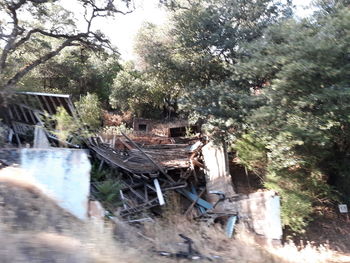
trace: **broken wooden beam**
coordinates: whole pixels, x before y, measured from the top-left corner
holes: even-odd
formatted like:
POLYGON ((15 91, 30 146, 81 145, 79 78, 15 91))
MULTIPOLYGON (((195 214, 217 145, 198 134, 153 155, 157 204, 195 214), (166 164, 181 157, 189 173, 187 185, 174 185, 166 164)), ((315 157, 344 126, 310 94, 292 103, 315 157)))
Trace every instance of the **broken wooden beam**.
POLYGON ((197 197, 192 203, 189 207, 184 214, 186 216, 188 215, 193 208, 197 203, 201 197, 204 193, 206 189, 204 187, 197 197))
POLYGON ((174 183, 175 182, 164 170, 161 166, 160 166, 150 157, 134 142, 125 134, 122 131, 121 133, 125 138, 129 140, 129 142, 143 154, 158 170, 169 180, 174 183))
POLYGON ((155 178, 153 181, 155 186, 157 195, 159 202, 159 203, 161 206, 165 204, 164 198, 162 192, 162 191, 160 187, 158 179, 155 178))

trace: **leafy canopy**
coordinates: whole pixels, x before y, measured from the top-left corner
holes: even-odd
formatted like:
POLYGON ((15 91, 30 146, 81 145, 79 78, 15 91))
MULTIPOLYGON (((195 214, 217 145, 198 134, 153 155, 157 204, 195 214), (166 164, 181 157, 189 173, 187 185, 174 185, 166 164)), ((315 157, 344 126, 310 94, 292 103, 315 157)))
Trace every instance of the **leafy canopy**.
POLYGON ((99 17, 103 17, 110 16, 117 13, 123 13, 128 12, 129 0, 120 0, 119 3, 124 3, 126 10, 120 5, 111 0, 103 0, 99 1, 91 0, 75 0, 74 3, 81 7, 84 11, 84 15, 85 27, 81 26, 77 27, 75 18, 73 13, 63 8, 60 1, 44 0, 0 0, 0 90, 4 91, 8 91, 14 88, 21 79, 34 69, 57 55, 68 46, 82 46, 93 49, 98 50, 102 48, 113 49, 108 39, 99 31, 94 29, 93 22, 99 17))

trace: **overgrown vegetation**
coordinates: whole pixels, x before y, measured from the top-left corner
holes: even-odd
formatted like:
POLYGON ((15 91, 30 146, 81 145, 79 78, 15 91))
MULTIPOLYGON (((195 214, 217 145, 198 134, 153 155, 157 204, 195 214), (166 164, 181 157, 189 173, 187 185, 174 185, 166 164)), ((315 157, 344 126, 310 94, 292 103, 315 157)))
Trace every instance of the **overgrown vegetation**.
POLYGON ((251 109, 244 121, 247 126, 243 133, 248 132, 236 145, 241 158, 248 167, 258 169, 261 164, 259 156, 263 153, 267 158, 264 171, 265 186, 279 192, 282 197, 283 222, 294 231, 303 231, 316 204, 324 204, 339 197, 346 201, 346 197, 349 193, 349 188, 343 185, 349 176, 349 167, 344 162, 349 156, 349 128, 348 124, 350 109, 349 77, 347 73, 350 63, 344 56, 349 52, 350 13, 348 7, 340 1, 315 15, 315 20, 307 20, 297 21, 289 19, 271 27, 264 33, 264 38, 246 46, 245 50, 250 51, 251 56, 242 60, 240 70, 249 68, 251 76, 263 76, 266 80, 265 87, 261 88, 258 95, 264 102, 259 108, 251 109), (250 142, 244 141, 246 135, 251 137, 250 142), (250 145, 254 145, 249 152, 245 151, 250 145))
POLYGON ((102 111, 101 104, 97 95, 93 94, 87 93, 87 95, 81 97, 80 100, 75 103, 75 106, 78 112, 80 118, 83 122, 84 126, 91 130, 96 130, 100 128, 101 127, 102 115, 102 111))
POLYGON ((64 107, 58 107, 56 112, 57 113, 51 116, 47 114, 43 117, 43 120, 45 127, 46 130, 56 136, 58 139, 60 146, 64 147, 68 146, 66 144, 67 141, 71 141, 72 138, 74 140, 73 144, 79 142, 75 140, 78 138, 74 135, 79 131, 80 127, 79 128, 79 123, 76 122, 73 117, 68 114, 64 107))
POLYGON ((231 0, 213 1, 206 0, 198 2, 188 2, 178 1, 180 8, 172 6, 172 20, 164 29, 147 24, 139 34, 139 41, 136 46, 145 75, 157 76, 157 81, 165 88, 167 83, 179 91, 174 98, 181 109, 205 119, 212 135, 226 138, 236 149, 240 162, 263 179, 265 187, 276 191, 282 196, 283 223, 296 233, 304 230, 312 216, 315 205, 325 205, 349 195, 348 181, 350 177, 349 170, 349 100, 349 58, 350 14, 348 1, 316 1, 317 10, 311 18, 297 19, 293 17, 290 5, 283 5, 275 1, 260 1, 252 6, 252 2, 231 0))
MULTIPOLYGON (((60 32, 52 31, 53 40, 45 28, 40 28, 45 33, 29 39, 26 45, 14 45, 31 27, 22 31, 14 31, 15 43, 9 42, 11 49, 1 48, 4 63, 0 63, 0 89, 7 89, 15 84, 30 87, 40 85, 39 89, 75 94, 76 101, 81 94, 81 101, 76 103, 85 123, 74 123, 61 108, 54 120, 58 126, 60 139, 67 139, 72 133, 85 134, 79 127, 84 126, 95 130, 100 126, 101 108, 130 112, 133 116, 158 118, 189 117, 205 122, 209 133, 214 137, 226 140, 237 153, 240 163, 264 180, 265 187, 277 191, 282 197, 283 223, 293 231, 302 233, 311 217, 316 205, 327 205, 340 200, 347 202, 350 191, 350 74, 349 46, 350 40, 350 13, 348 0, 320 0, 315 2, 315 12, 308 18, 298 19, 293 16, 293 9, 290 1, 265 0, 261 1, 222 0, 181 1, 160 1, 167 6, 170 18, 167 24, 161 27, 146 23, 137 36, 135 50, 138 55, 137 63, 119 63, 117 55, 112 55, 104 44, 108 43, 103 36, 89 32, 73 42, 66 33, 74 32, 75 26, 67 10, 63 10, 56 4, 42 10, 32 1, 22 1, 37 12, 34 18, 38 22, 52 14, 52 10, 61 10, 63 16, 51 17, 50 21, 59 23, 65 29, 63 39, 56 37, 60 32), (55 51, 60 44, 75 45, 88 40, 87 46, 98 48, 99 52, 92 52, 80 47, 72 47, 54 55, 54 60, 46 59, 34 67, 25 67, 40 57, 40 51, 55 51)), ((0 1, 7 15, 17 6, 10 1, 0 1)), ((13 26, 1 21, 0 30, 4 42, 9 41, 3 28, 13 26)), ((109 186, 113 189, 113 183, 105 184, 109 186)))
POLYGON ((121 204, 120 191, 123 187, 123 185, 119 177, 120 177, 116 170, 108 169, 102 169, 96 162, 92 167, 91 176, 92 184, 95 189, 93 192, 95 197, 103 204, 104 208, 110 211, 114 212, 121 204))

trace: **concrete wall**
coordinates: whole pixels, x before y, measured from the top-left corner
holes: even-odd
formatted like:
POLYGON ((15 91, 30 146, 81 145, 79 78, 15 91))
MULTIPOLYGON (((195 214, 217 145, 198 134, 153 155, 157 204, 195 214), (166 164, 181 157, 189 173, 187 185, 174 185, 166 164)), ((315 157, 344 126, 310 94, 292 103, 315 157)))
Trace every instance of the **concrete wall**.
POLYGON ((19 168, 25 171, 25 176, 35 181, 36 184, 48 195, 57 201, 58 205, 65 209, 77 217, 84 220, 88 215, 88 201, 90 185, 90 171, 91 165, 86 152, 84 150, 80 150, 64 148, 53 148, 49 149, 20 149, 20 161, 19 168))
MULTIPOLYGON (((214 203, 218 200, 218 196, 213 194, 209 194, 209 191, 220 191, 225 193, 226 197, 231 197, 235 194, 232 183, 231 176, 228 171, 225 153, 222 147, 216 146, 211 142, 202 147, 202 152, 204 160, 206 179, 207 194, 207 198, 209 202, 214 203)), ((220 203, 217 207, 219 209, 228 210, 232 210, 232 204, 225 201, 220 203)))
POLYGON ((252 231, 258 235, 262 236, 267 239, 272 240, 280 240, 282 237, 282 228, 280 212, 280 197, 273 191, 263 191, 259 192, 253 193, 246 196, 241 196, 237 207, 239 215, 240 220, 252 231))
MULTIPOLYGON (((215 209, 216 211, 225 212, 238 213, 240 223, 242 223, 251 231, 265 239, 270 240, 280 240, 282 237, 282 227, 280 213, 280 197, 273 191, 263 191, 252 193, 248 195, 239 195, 235 194, 227 165, 226 158, 223 147, 219 147, 211 143, 209 143, 202 148, 206 172, 207 191, 221 191, 225 193, 226 197, 234 197, 232 201, 228 201, 220 202, 215 209)), ((209 193, 206 198, 209 202, 214 203, 217 201, 218 197, 209 193)))

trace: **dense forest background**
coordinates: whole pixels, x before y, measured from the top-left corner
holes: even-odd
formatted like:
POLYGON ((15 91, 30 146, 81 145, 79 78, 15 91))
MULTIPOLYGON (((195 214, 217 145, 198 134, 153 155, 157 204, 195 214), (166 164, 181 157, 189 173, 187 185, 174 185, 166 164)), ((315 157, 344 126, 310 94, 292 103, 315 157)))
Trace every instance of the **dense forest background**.
MULTIPOLYGON (((95 1, 80 1, 88 12, 86 32, 78 32, 72 13, 64 9, 55 1, 14 1, 0 0, 0 7, 9 19, 0 19, 0 86, 2 94, 9 94, 14 90, 26 90, 72 94, 81 110, 94 115, 93 126, 99 126, 100 109, 118 112, 130 112, 133 116, 159 119, 186 118, 204 123, 205 132, 227 142, 231 150, 236 152, 240 163, 261 178, 265 187, 276 191, 282 196, 282 217, 284 225, 295 232, 303 231, 318 206, 331 206, 341 201, 349 204, 350 182, 350 11, 348 0, 315 0, 315 11, 312 16, 303 19, 297 18, 293 12, 293 3, 270 0, 249 1, 233 0, 161 1, 161 6, 169 11, 169 21, 163 26, 146 23, 139 32, 135 44, 136 61, 121 62, 118 54, 101 32, 92 31, 91 23, 97 16, 106 16, 123 11, 107 4, 104 8, 97 8, 95 1)), ((120 1, 128 8, 129 1, 120 1)))

